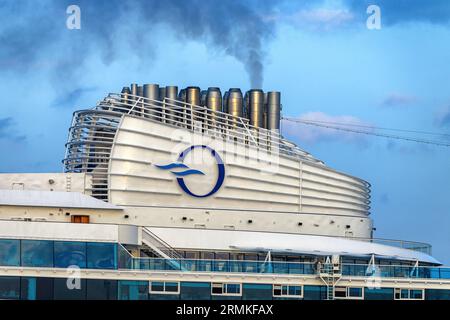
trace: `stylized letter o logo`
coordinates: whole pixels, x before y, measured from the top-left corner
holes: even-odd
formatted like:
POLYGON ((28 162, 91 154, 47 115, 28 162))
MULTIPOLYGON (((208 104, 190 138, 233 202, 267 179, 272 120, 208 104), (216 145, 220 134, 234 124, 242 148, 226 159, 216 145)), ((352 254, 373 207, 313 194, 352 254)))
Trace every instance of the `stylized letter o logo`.
POLYGON ((222 185, 224 181, 225 175, 225 167, 223 162, 221 158, 217 152, 211 148, 207 146, 203 145, 195 145, 188 148, 181 153, 178 158, 178 162, 183 162, 187 154, 196 148, 200 148, 208 150, 215 159, 217 163, 218 169, 218 178, 216 183, 213 189, 208 193, 203 195, 199 195, 192 192, 190 190, 186 185, 183 178, 178 177, 177 180, 178 183, 183 190, 185 192, 193 197, 202 198, 210 196, 218 191, 222 185))

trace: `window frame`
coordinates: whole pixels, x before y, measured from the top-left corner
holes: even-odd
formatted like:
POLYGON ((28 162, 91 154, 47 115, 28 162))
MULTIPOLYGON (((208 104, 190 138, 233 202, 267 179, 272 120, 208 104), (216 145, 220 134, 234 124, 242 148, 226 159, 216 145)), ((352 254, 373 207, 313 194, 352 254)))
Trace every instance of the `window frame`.
POLYGON ((272 296, 278 298, 295 298, 302 299, 304 296, 304 286, 299 284, 273 284, 272 287, 272 296), (302 288, 301 289, 301 295, 293 295, 289 294, 289 287, 292 287, 290 286, 295 287, 293 286, 302 288), (280 286, 281 294, 279 295, 275 295, 275 288, 276 286, 280 286), (287 294, 283 294, 283 287, 286 286, 287 294))
POLYGON ((420 301, 425 300, 425 289, 415 288, 394 288, 394 300, 402 301, 400 300, 407 301, 420 301), (421 291, 422 293, 421 298, 411 298, 411 291, 421 291), (402 298, 401 293, 402 290, 407 290, 408 292, 408 297, 406 298, 402 298), (397 295, 398 293, 398 297, 397 299, 397 295))
POLYGON ((180 288, 181 286, 179 281, 167 281, 161 280, 163 281, 155 280, 151 280, 153 281, 149 281, 149 293, 152 294, 156 294, 175 295, 179 295, 180 293, 180 288), (166 291, 166 283, 176 283, 177 285, 177 291, 166 291), (163 285, 163 291, 156 291, 152 290, 152 283, 162 283, 163 285))
POLYGON ((334 287, 333 294, 334 299, 341 300, 364 300, 364 287, 356 286, 336 286, 338 287, 334 287), (349 295, 350 289, 354 289, 352 288, 356 288, 361 290, 361 296, 351 296, 349 295), (345 297, 336 297, 336 289, 339 288, 345 288, 345 297))
POLYGON ((214 296, 242 296, 242 283, 230 282, 212 282, 211 285, 211 295, 214 296), (239 287, 239 293, 228 293, 227 290, 227 286, 230 285, 238 285, 239 287), (222 289, 222 293, 214 293, 213 291, 214 285, 221 285, 222 289))

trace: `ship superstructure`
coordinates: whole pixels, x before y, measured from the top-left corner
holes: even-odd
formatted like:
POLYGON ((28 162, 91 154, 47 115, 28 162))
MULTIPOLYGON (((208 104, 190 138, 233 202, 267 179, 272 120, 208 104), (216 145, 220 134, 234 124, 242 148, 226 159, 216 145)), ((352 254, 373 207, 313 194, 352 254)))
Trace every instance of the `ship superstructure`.
POLYGON ((109 94, 93 108, 75 112, 69 132, 63 173, 35 174, 1 174, 0 199, 0 298, 29 299, 49 298, 110 299, 393 299, 450 299, 450 271, 433 258, 428 244, 374 238, 370 207, 370 184, 362 179, 336 171, 280 135, 281 104, 280 93, 255 89, 245 92, 235 87, 222 94, 219 88, 188 87, 179 91, 176 86, 141 85, 133 84, 117 94, 109 94), (79 267, 82 289, 67 288, 68 271, 79 267))

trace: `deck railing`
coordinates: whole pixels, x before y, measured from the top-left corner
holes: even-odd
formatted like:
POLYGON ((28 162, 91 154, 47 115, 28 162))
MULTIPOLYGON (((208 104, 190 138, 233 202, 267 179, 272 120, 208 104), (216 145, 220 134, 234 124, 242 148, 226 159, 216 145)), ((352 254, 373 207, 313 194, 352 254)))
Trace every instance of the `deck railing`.
MULTIPOLYGON (((182 259, 144 258, 128 258, 126 265, 119 265, 120 269, 159 271, 185 272, 238 273, 288 274, 297 275, 312 275, 317 274, 317 267, 316 263, 304 262, 256 261, 222 260, 182 259)), ((446 267, 413 266, 395 265, 348 264, 347 264, 341 264, 342 276, 361 277, 397 278, 420 279, 450 279, 450 268, 446 267)))

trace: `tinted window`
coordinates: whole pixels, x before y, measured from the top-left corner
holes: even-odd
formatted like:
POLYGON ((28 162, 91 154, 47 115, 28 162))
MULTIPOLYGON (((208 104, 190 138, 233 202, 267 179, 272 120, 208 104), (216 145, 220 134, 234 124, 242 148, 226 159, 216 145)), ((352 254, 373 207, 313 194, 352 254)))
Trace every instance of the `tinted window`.
POLYGON ((117 281, 113 280, 98 280, 100 279, 91 280, 87 279, 87 300, 117 300, 117 281))
POLYGON ((273 289, 272 285, 268 284, 243 284, 243 294, 242 298, 245 300, 272 300, 273 289))
POLYGON ((94 269, 117 269, 117 250, 116 244, 108 243, 87 243, 87 268, 94 269))
MULTIPOLYGON (((367 300, 392 300, 394 296, 394 289, 390 288, 365 288, 364 297, 367 300)), ((399 294, 398 297, 396 298, 399 298, 399 294)))
POLYGON ((18 240, 0 240, 0 265, 3 266, 19 266, 20 264, 20 241, 18 240))
POLYGON ((401 289, 401 298, 404 299, 408 299, 409 297, 409 290, 407 289, 401 289))
POLYGON ((0 299, 19 299, 20 297, 20 278, 18 277, 0 277, 0 299))
POLYGON ((119 300, 147 300, 148 298, 149 285, 147 281, 119 281, 119 300))
POLYGON ((86 300, 86 279, 80 279, 80 284, 79 288, 73 288, 68 286, 68 279, 62 278, 54 279, 54 300, 86 300))
POLYGON ((304 293, 304 299, 307 300, 322 300, 326 299, 326 287, 324 286, 305 286, 303 287, 304 293))
POLYGON ((53 278, 44 278, 22 277, 21 282, 21 299, 26 300, 53 300, 53 278))
POLYGON ((289 290, 288 295, 297 296, 301 296, 302 294, 302 290, 301 286, 289 286, 289 290))
POLYGON ((350 288, 348 289, 349 297, 362 297, 362 288, 350 288))
POLYGON ((211 298, 211 284, 209 283, 193 282, 183 282, 185 283, 181 283, 181 287, 180 289, 181 293, 181 297, 179 297, 183 300, 210 300, 211 298))
POLYGON ((21 256, 22 266, 37 267, 53 267, 53 242, 51 241, 21 240, 21 256))
POLYGON ((164 283, 162 282, 151 282, 151 291, 164 292, 164 283))
POLYGON ((227 284, 226 287, 226 292, 229 294, 240 294, 240 285, 238 284, 227 284))
POLYGON ((425 298, 429 300, 450 300, 450 290, 431 289, 427 289, 429 290, 426 290, 425 298))
POLYGON ((410 298, 413 299, 422 299, 423 292, 421 291, 423 290, 411 290, 410 293, 410 298))
POLYGON ((178 292, 179 288, 179 283, 177 282, 166 282, 165 285, 165 291, 168 292, 178 292))
POLYGON ((81 268, 86 268, 87 263, 86 262, 86 243, 80 242, 55 242, 54 245, 55 263, 55 267, 64 268, 74 265, 78 266, 81 268))

